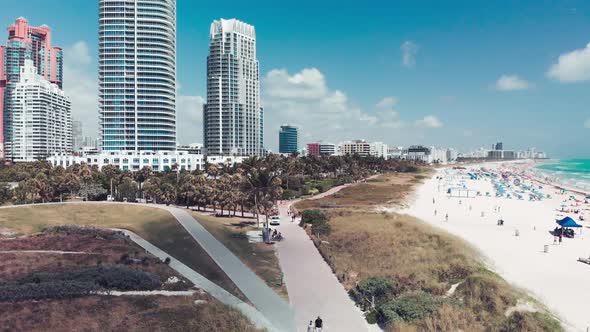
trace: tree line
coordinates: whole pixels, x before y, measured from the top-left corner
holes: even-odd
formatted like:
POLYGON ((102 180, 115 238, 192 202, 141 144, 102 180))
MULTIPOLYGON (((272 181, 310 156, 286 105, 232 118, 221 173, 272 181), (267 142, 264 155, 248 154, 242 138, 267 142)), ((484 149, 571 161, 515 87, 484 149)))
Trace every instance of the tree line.
POLYGON ((54 167, 44 161, 0 166, 0 203, 25 204, 63 201, 76 198, 84 200, 106 200, 109 195, 113 200, 134 202, 139 200, 163 204, 176 204, 199 209, 211 209, 222 214, 235 215, 239 211, 267 215, 271 213, 276 201, 324 191, 333 186, 359 180, 373 174, 391 171, 402 172, 414 172, 418 166, 415 162, 352 155, 340 156, 285 156, 273 154, 263 158, 251 157, 238 164, 226 165, 206 164, 203 170, 180 170, 176 164, 169 171, 153 172, 148 166, 135 172, 120 169, 112 165, 107 165, 101 168, 78 163, 65 168, 60 166, 54 167))

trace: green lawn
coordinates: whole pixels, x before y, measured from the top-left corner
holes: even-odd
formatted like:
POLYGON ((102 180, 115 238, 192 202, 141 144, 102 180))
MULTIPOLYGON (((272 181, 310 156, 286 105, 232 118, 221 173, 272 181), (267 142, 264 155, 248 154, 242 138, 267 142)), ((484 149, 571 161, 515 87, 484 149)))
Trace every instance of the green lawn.
POLYGON ((254 244, 248 242, 246 234, 249 231, 254 230, 256 219, 234 218, 225 217, 217 218, 208 214, 194 212, 190 212, 213 236, 221 242, 244 263, 280 295, 287 298, 287 292, 282 281, 282 274, 276 254, 272 245, 261 243, 254 244))
POLYGON ((90 225, 107 228, 119 228, 131 230, 201 274, 238 297, 245 298, 233 283, 194 239, 184 229, 169 212, 160 209, 136 205, 79 203, 81 204, 60 204, 0 209, 0 229, 8 229, 23 235, 38 232, 47 226, 65 224, 90 225))

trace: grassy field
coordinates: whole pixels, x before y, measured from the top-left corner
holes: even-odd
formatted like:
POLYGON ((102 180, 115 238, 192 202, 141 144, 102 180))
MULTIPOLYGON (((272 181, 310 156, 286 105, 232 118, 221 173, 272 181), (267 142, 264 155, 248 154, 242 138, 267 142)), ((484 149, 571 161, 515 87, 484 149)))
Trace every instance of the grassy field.
POLYGON ((314 240, 319 250, 344 286, 356 299, 358 303, 369 311, 368 320, 381 322, 386 331, 496 331, 500 332, 519 331, 561 331, 560 324, 539 306, 540 312, 516 312, 506 317, 507 310, 517 305, 518 301, 532 301, 526 294, 506 283, 502 278, 486 269, 476 250, 457 237, 432 227, 413 217, 392 213, 377 212, 377 206, 402 206, 415 185, 419 184, 429 173, 414 174, 387 174, 375 179, 346 188, 332 196, 312 201, 304 201, 297 204, 297 210, 320 209, 329 217, 330 233, 314 240), (454 284, 456 290, 451 294, 446 294, 454 284))
POLYGON ((255 229, 255 219, 245 219, 237 217, 233 218, 225 217, 218 218, 204 213, 190 212, 210 233, 227 247, 231 251, 244 263, 280 295, 287 298, 287 292, 282 280, 282 273, 279 264, 278 259, 272 246, 262 243, 249 243, 246 234, 247 232, 255 229))
POLYGON ((174 218, 171 214, 164 210, 137 205, 111 204, 82 204, 58 204, 0 209, 0 229, 7 229, 22 234, 29 234, 41 231, 46 226, 69 224, 86 225, 94 225, 106 228, 119 228, 131 230, 201 274, 238 297, 246 299, 235 285, 210 257, 174 218))
POLYGON ((360 208, 365 209, 373 207, 376 205, 392 204, 396 204, 400 203, 415 184, 420 182, 428 173, 427 169, 423 173, 398 173, 386 174, 362 183, 355 184, 343 189, 332 195, 314 200, 305 200, 297 203, 296 208, 300 210, 314 208, 360 208))
POLYGON ((239 312, 218 302, 207 295, 196 294, 192 296, 178 296, 174 297, 156 296, 117 297, 93 296, 73 299, 29 301, 13 303, 0 303, 0 325, 3 331, 46 331, 50 332, 73 331, 195 331, 199 332, 222 331, 253 332, 258 330, 239 312), (194 301, 205 301, 198 304, 194 301))
MULTIPOLYGON (((80 295, 55 298, 39 291, 42 297, 34 300, 25 299, 0 301, 0 326, 2 331, 205 331, 258 331, 240 312, 222 304, 205 293, 197 293, 187 296, 112 296, 80 295)), ((59 227, 12 239, 0 239, 0 287, 5 287, 5 283, 17 283, 34 275, 55 275, 92 268, 98 265, 105 267, 124 267, 153 273, 159 277, 161 284, 157 289, 178 291, 192 289, 192 284, 151 254, 143 252, 138 246, 120 233, 96 228, 59 227), (166 283, 172 275, 180 280, 174 283, 166 283), (63 252, 75 252, 78 254, 63 254, 63 252), (28 250, 44 251, 34 253, 28 250)), ((59 284, 69 284, 70 280, 60 279, 59 284)), ((45 285, 45 290, 57 287, 45 285)), ((30 292, 35 287, 28 287, 30 292)))

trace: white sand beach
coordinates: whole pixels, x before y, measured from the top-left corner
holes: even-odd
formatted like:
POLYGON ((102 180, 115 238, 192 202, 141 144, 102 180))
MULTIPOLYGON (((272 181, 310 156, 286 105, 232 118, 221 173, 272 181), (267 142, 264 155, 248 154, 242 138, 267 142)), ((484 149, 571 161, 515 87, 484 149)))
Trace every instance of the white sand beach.
POLYGON ((436 174, 419 187, 409 207, 401 212, 410 214, 460 237, 480 250, 489 267, 515 286, 526 290, 559 317, 568 331, 586 331, 590 325, 590 265, 578 261, 578 257, 590 257, 590 204, 584 202, 585 197, 581 194, 569 192, 563 193, 556 188, 526 178, 533 173, 527 170, 528 164, 487 164, 466 166, 465 170, 446 168, 437 170, 436 174), (554 243, 555 237, 550 233, 557 225, 555 219, 569 216, 584 227, 575 229, 575 238, 563 238, 563 243, 554 243), (487 175, 482 171, 473 180, 468 173, 474 173, 482 167, 488 168, 487 175), (453 195, 467 195, 475 197, 452 197, 447 192, 448 188, 461 188, 462 190, 453 190, 453 195), (496 197, 497 191, 494 182, 504 187, 498 191, 506 190, 503 197, 496 197), (540 200, 530 200, 531 193, 538 198, 537 192, 544 197, 540 200), (524 185, 513 185, 516 178, 524 185), (505 221, 503 226, 498 225, 499 218, 505 221), (580 215, 584 215, 586 221, 580 221, 580 215), (548 252, 544 252, 544 245, 548 245, 548 252), (563 209, 570 212, 558 212, 557 209, 563 209), (576 215, 572 210, 581 210, 576 215), (578 200, 570 199, 571 194, 578 200), (507 178, 502 180, 502 173, 507 178))

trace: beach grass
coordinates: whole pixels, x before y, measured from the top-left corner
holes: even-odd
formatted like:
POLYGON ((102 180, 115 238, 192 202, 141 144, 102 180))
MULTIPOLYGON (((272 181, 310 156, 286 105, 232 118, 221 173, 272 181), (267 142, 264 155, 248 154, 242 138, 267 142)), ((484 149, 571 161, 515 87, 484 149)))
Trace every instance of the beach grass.
MULTIPOLYGON (((380 299, 375 300, 374 309, 366 308, 370 311, 369 320, 379 321, 379 305, 394 301, 404 294, 419 292, 432 296, 437 304, 436 309, 415 319, 401 318, 394 314, 394 320, 383 324, 386 331, 562 331, 560 324, 539 305, 540 312, 507 311, 517 305, 519 300, 530 300, 524 292, 510 285, 499 276, 487 269, 477 250, 459 238, 435 228, 416 218, 403 214, 380 212, 378 206, 401 206, 410 195, 415 185, 422 182, 425 178, 414 175, 393 173, 384 175, 372 180, 346 188, 335 195, 316 200, 297 203, 297 210, 320 209, 328 215, 331 232, 318 238, 312 235, 319 250, 345 288, 353 294, 358 284, 371 278, 388 279, 394 289, 380 299)), ((404 309, 415 313, 421 306, 413 307, 406 303, 404 309)))

